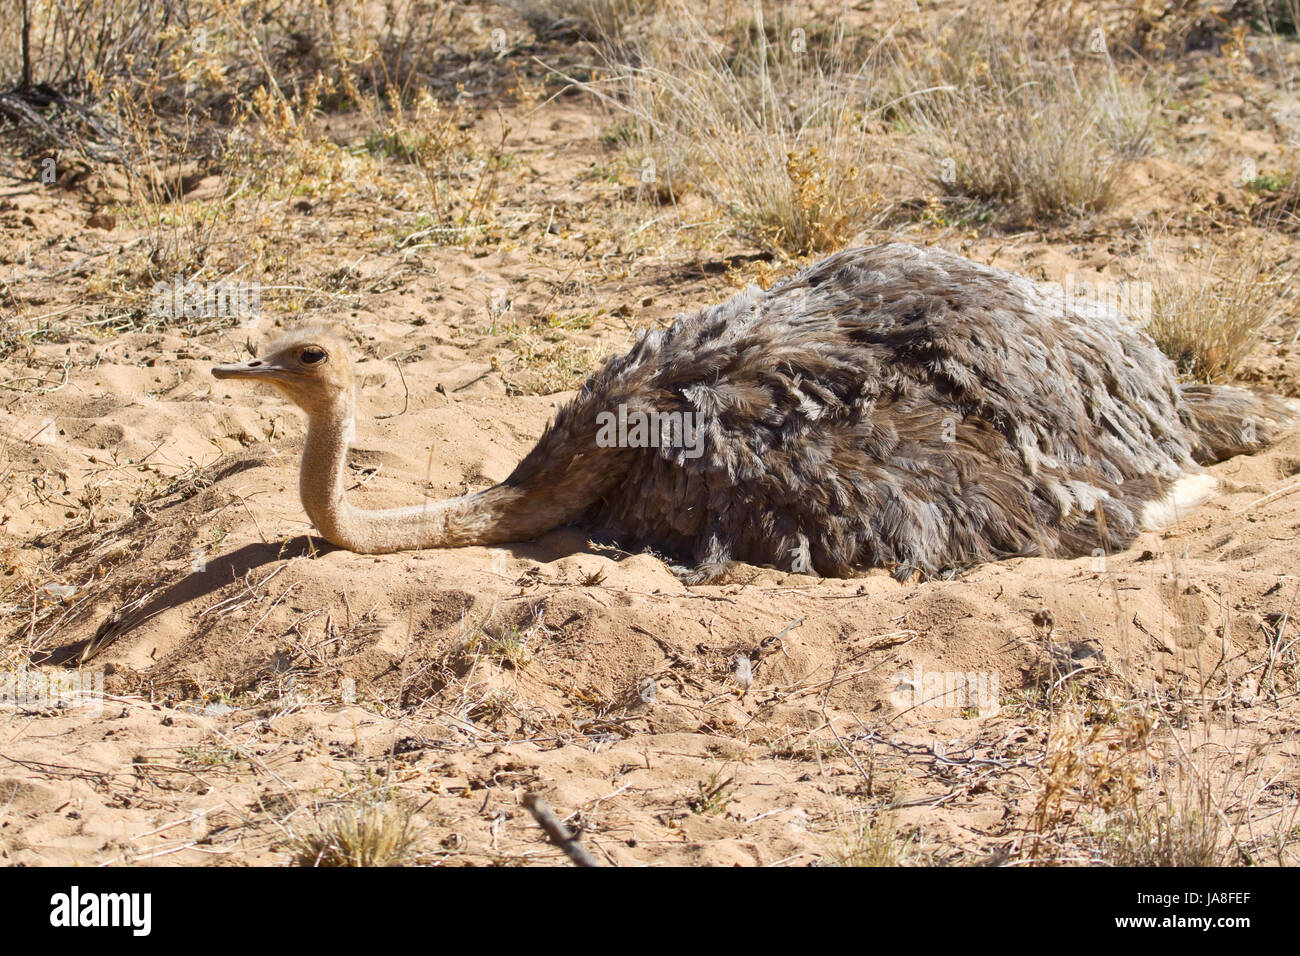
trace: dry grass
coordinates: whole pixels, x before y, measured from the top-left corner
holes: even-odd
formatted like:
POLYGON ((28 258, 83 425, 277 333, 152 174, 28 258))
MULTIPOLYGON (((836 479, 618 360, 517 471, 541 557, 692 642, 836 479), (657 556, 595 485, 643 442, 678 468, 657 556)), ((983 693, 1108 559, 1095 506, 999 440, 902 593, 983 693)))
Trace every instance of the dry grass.
POLYGON ((1169 796, 1164 803, 1138 810, 1127 810, 1103 817, 1091 826, 1097 854, 1106 864, 1122 867, 1143 867, 1224 866, 1233 862, 1224 847, 1225 828, 1210 802, 1208 793, 1203 790, 1194 793, 1191 804, 1176 805, 1173 797, 1169 796))
POLYGON ((1166 715, 1183 707, 1175 698, 1153 703, 1119 695, 1093 700, 1068 699, 1050 716, 1049 733, 1028 834, 1021 849, 1025 861, 1040 864, 1164 867, 1250 865, 1263 862, 1285 863, 1288 845, 1294 841, 1297 803, 1285 794, 1274 812, 1264 809, 1279 801, 1265 796, 1275 779, 1266 775, 1265 749, 1242 741, 1239 730, 1223 731, 1207 712, 1191 723, 1172 723, 1166 715))
POLYGON ((1164 722, 1164 733, 1151 739, 1152 750, 1165 754, 1165 759, 1152 761, 1143 769, 1147 785, 1126 804, 1088 817, 1084 843, 1100 862, 1115 866, 1172 867, 1286 864, 1286 845, 1294 839, 1297 807, 1293 799, 1285 799, 1274 813, 1260 813, 1265 794, 1273 781, 1266 770, 1265 750, 1259 745, 1244 745, 1235 733, 1222 737, 1208 719, 1194 728, 1181 729, 1164 722))
POLYGON ((844 867, 894 867, 908 865, 913 854, 913 840, 902 836, 898 831, 896 820, 888 814, 873 819, 865 814, 844 815, 837 811, 834 815, 835 840, 827 851, 827 861, 833 865, 844 867))
POLYGON ((418 840, 414 832, 410 811, 395 804, 391 800, 370 795, 350 798, 317 812, 314 829, 294 838, 291 843, 294 865, 308 867, 389 867, 413 863, 418 849, 418 840))
POLYGON ((1255 244, 1243 253, 1215 249, 1173 266, 1166 245, 1161 239, 1149 242, 1148 264, 1141 279, 1150 285, 1151 315, 1147 329, 1162 350, 1176 362, 1184 379, 1212 382, 1227 380, 1259 342, 1262 330, 1294 309, 1291 290, 1296 270, 1275 266, 1265 247, 1255 244))
POLYGON ((187 36, 176 24, 183 21, 198 29, 207 28, 215 19, 217 11, 211 2, 155 0, 76 0, 70 3, 56 3, 49 0, 1 0, 0 17, 5 24, 21 25, 25 8, 29 19, 31 45, 26 65, 23 58, 19 29, 6 29, 0 36, 0 87, 17 86, 26 71, 31 82, 57 84, 84 82, 93 77, 120 77, 125 69, 146 72, 167 71, 168 63, 183 49, 187 36), (158 29, 170 20, 174 26, 158 29))
POLYGON ((400 240, 403 247, 446 244, 471 244, 491 232, 495 223, 502 178, 511 161, 504 144, 506 130, 497 143, 483 147, 469 130, 472 122, 461 106, 446 107, 426 92, 416 97, 413 106, 405 108, 396 97, 388 99, 389 112, 372 114, 372 130, 366 139, 369 152, 413 165, 420 172, 425 189, 416 226, 400 240))
POLYGON ((482 147, 462 109, 445 107, 425 91, 405 105, 394 90, 384 99, 363 99, 367 130, 363 145, 341 145, 326 133, 319 119, 327 84, 319 78, 291 99, 258 88, 240 109, 232 132, 216 139, 197 114, 161 115, 150 101, 138 102, 120 85, 106 101, 132 161, 122 165, 128 199, 111 207, 121 221, 140 234, 120 256, 106 262, 92 280, 89 290, 117 315, 114 328, 183 328, 194 334, 236 323, 227 316, 172 316, 161 323, 153 313, 156 283, 247 283, 267 292, 270 307, 301 307, 308 299, 329 300, 358 289, 349 286, 343 271, 306 280, 302 273, 303 260, 294 254, 292 211, 343 202, 359 193, 406 206, 409 210, 393 241, 408 255, 423 246, 474 243, 488 234, 495 221, 500 179, 507 161, 500 147, 482 147), (419 185, 405 172, 394 176, 394 164, 414 169, 419 185), (199 193, 191 192, 200 180, 207 184, 199 193))
POLYGON ((138 234, 119 256, 105 262, 91 280, 90 291, 115 318, 114 327, 185 329, 193 335, 257 317, 222 314, 157 314, 159 282, 170 287, 191 283, 212 285, 242 283, 256 288, 259 299, 263 285, 287 275, 290 261, 278 251, 287 224, 281 210, 298 197, 326 194, 342 181, 356 179, 361 162, 333 144, 313 135, 306 119, 316 108, 317 87, 307 90, 301 99, 291 103, 259 90, 239 117, 239 134, 224 139, 213 135, 199 116, 187 111, 178 116, 160 114, 149 100, 138 102, 125 86, 117 86, 103 106, 114 115, 129 162, 122 165, 126 199, 110 206, 118 221, 138 234))
POLYGON ((660 5, 660 0, 500 0, 504 4, 518 13, 540 38, 557 38, 572 34, 588 40, 616 43, 655 12, 660 5))
POLYGON ((738 235, 770 250, 801 256, 839 248, 888 221, 900 171, 893 157, 907 141, 912 173, 953 198, 993 206, 1004 220, 1041 223, 1102 212, 1115 205, 1119 175, 1127 161, 1146 154, 1153 146, 1161 95, 1155 81, 1120 70, 1104 47, 1064 32, 1039 40, 1007 21, 1005 14, 982 7, 950 21, 936 39, 902 44, 889 37, 869 42, 841 20, 821 28, 778 17, 769 24, 756 6, 753 21, 711 33, 685 10, 669 10, 624 59, 611 63, 612 80, 587 87, 616 107, 624 121, 615 129, 644 188, 663 201, 693 190, 708 197, 738 235))
POLYGON ((605 355, 601 349, 576 343, 562 330, 521 325, 511 327, 509 334, 510 356, 504 361, 493 357, 493 367, 502 375, 508 393, 512 395, 536 394, 545 395, 579 388, 605 355))
POLYGON ((1136 813, 1138 797, 1146 787, 1145 768, 1146 749, 1153 727, 1149 714, 1139 707, 1114 707, 1098 713, 1076 700, 1071 700, 1051 717, 1048 740, 1032 820, 1032 833, 1024 854, 1036 862, 1085 862, 1070 857, 1081 821, 1091 814, 1113 815, 1116 820, 1130 821, 1136 813))
POLYGON ((118 0, 78 0, 70 4, 0 0, 7 22, 30 18, 32 42, 25 64, 15 30, 0 38, 3 85, 49 83, 81 102, 75 109, 47 110, 41 119, 30 147, 112 164, 126 184, 127 199, 110 203, 105 210, 141 234, 118 260, 95 277, 91 291, 106 304, 98 324, 108 328, 149 327, 150 291, 157 281, 266 282, 285 277, 289 256, 274 247, 286 224, 283 205, 304 199, 339 199, 340 189, 377 181, 377 158, 417 163, 429 183, 429 219, 454 240, 481 229, 491 203, 497 167, 488 162, 486 175, 467 175, 472 149, 454 140, 429 90, 440 78, 448 39, 463 29, 461 5, 427 0, 389 0, 369 5, 217 0, 129 3, 118 0), (343 147, 320 130, 319 115, 345 109, 367 114, 375 132, 378 157, 343 147), (212 174, 220 178, 215 196, 192 197, 194 183, 212 174))
POLYGON ((1129 79, 1119 71, 1102 44, 1071 52, 1067 36, 1039 38, 1011 25, 1002 12, 983 6, 954 19, 940 36, 936 49, 910 55, 906 87, 933 92, 910 99, 904 121, 918 134, 923 161, 917 171, 944 193, 997 206, 1018 221, 1047 222, 1104 211, 1117 201, 1116 183, 1124 161, 1150 150, 1158 100, 1148 82, 1129 79))
POLYGON ((767 249, 797 255, 836 249, 883 220, 888 209, 881 190, 879 145, 871 138, 872 116, 865 91, 873 84, 873 53, 860 54, 840 22, 820 36, 804 36, 799 49, 784 40, 791 32, 781 25, 769 32, 759 10, 752 28, 718 42, 686 9, 666 14, 657 31, 637 49, 634 63, 612 64, 613 81, 587 87, 616 107, 625 122, 616 130, 643 182, 668 200, 691 188, 707 196, 740 236, 767 249))
POLYGON ((149 314, 149 303, 143 295, 154 283, 190 279, 222 280, 247 271, 252 247, 240 237, 239 225, 222 199, 232 189, 228 169, 221 174, 220 198, 199 200, 189 195, 206 171, 193 157, 210 151, 216 144, 201 141, 200 123, 189 113, 177 118, 161 116, 148 101, 138 103, 126 86, 118 85, 105 103, 112 111, 130 161, 122 165, 130 200, 117 206, 124 223, 140 231, 141 241, 100 280, 102 288, 134 303, 138 323, 149 314), (133 290, 143 294, 131 299, 133 290))
POLYGON ((541 601, 529 608, 526 618, 514 624, 487 621, 480 628, 483 638, 478 650, 489 659, 511 670, 522 671, 532 664, 551 632, 545 622, 545 605, 541 601))
MULTIPOLYGON (((75 0, 70 4, 39 0, 0 0, 0 13, 6 23, 19 23, 27 5, 31 24, 30 80, 81 90, 125 84, 137 99, 172 105, 191 101, 221 112, 228 97, 245 98, 260 86, 290 95, 320 78, 326 82, 332 108, 394 89, 404 94, 437 79, 438 61, 448 37, 463 29, 461 5, 427 0, 386 0, 373 4, 318 3, 313 0, 75 0)), ((0 44, 0 85, 9 86, 21 81, 23 63, 17 31, 5 31, 0 44)))

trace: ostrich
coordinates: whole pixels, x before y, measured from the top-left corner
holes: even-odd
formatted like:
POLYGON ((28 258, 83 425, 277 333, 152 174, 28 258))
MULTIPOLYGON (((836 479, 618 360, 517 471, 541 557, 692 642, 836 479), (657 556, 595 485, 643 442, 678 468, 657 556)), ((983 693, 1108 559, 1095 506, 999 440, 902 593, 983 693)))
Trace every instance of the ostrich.
POLYGON ((1123 550, 1142 529, 1160 528, 1212 494, 1215 482, 1200 466, 1264 447, 1300 418, 1300 403, 1232 387, 1178 383, 1174 365, 1142 330, 1112 309, 1071 300, 1022 277, 936 249, 889 244, 839 251, 765 291, 753 287, 661 330, 645 331, 628 353, 609 359, 559 413, 505 482, 476 493, 399 509, 359 510, 345 497, 345 462, 355 414, 355 384, 346 342, 326 328, 302 328, 273 343, 263 358, 213 368, 215 377, 269 383, 298 405, 309 418, 299 488, 306 513, 326 541, 364 554, 525 541, 565 524, 675 558, 687 584, 715 580, 737 561, 826 576, 848 576, 855 568, 886 567, 902 580, 1014 556, 1072 557, 1123 550))

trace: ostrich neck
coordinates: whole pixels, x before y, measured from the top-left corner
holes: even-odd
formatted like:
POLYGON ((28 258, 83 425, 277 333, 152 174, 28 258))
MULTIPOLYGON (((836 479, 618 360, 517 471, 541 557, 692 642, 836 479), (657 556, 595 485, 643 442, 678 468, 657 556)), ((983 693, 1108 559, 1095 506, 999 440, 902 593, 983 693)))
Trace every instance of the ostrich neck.
POLYGON ((370 554, 529 540, 579 516, 591 501, 583 494, 563 496, 565 501, 547 493, 543 483, 501 484, 477 493, 395 509, 371 510, 354 507, 346 497, 346 460, 352 432, 352 409, 339 407, 329 414, 310 416, 300 478, 300 494, 305 510, 326 541, 355 552, 370 554))

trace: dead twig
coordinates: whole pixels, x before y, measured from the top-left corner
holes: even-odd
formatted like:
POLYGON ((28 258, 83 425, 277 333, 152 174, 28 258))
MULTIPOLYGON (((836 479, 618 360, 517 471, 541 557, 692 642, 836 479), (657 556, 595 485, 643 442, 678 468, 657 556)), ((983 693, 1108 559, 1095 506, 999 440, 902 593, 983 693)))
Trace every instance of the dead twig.
POLYGON ((400 358, 395 356, 394 361, 404 388, 404 402, 402 410, 396 413, 388 413, 380 414, 375 416, 376 420, 381 420, 393 418, 405 414, 409 407, 409 387, 405 379, 400 358))
POLYGON ((578 867, 596 867, 601 866, 596 860, 581 844, 578 837, 570 833, 543 798, 533 793, 527 793, 523 800, 523 805, 532 815, 545 832, 550 842, 562 850, 578 867))

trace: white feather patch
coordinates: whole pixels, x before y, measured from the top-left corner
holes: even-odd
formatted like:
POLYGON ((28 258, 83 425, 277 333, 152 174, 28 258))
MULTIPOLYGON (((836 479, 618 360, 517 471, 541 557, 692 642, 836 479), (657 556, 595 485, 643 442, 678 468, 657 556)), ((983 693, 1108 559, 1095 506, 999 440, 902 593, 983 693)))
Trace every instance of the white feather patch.
POLYGON ((1218 486, 1218 480, 1209 474, 1189 474, 1177 479, 1166 496, 1160 500, 1148 502, 1143 509, 1142 525, 1145 530, 1160 530, 1180 520, 1213 496, 1218 486))

